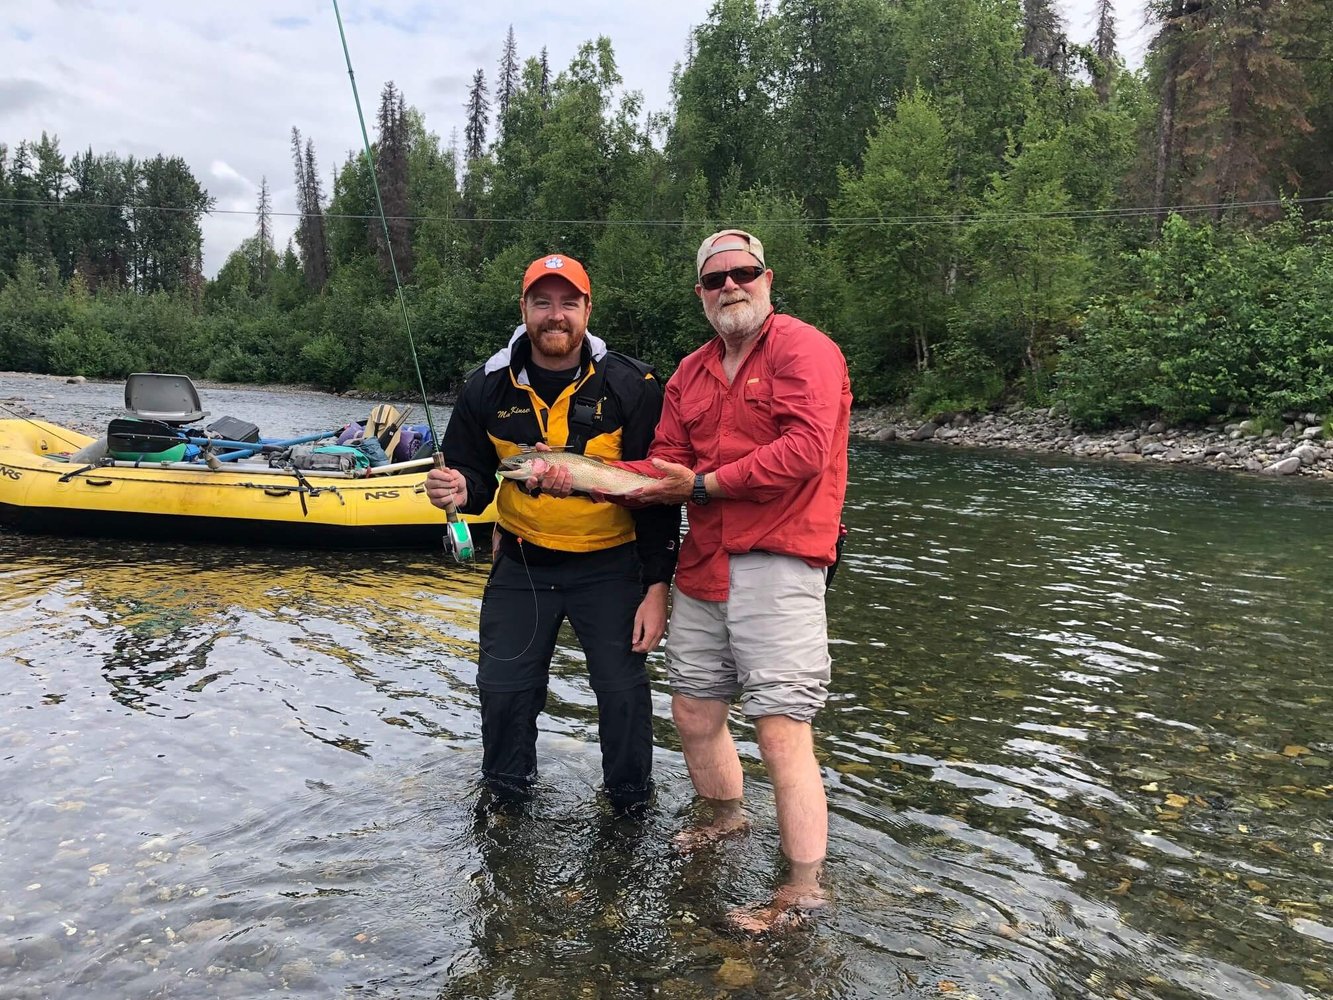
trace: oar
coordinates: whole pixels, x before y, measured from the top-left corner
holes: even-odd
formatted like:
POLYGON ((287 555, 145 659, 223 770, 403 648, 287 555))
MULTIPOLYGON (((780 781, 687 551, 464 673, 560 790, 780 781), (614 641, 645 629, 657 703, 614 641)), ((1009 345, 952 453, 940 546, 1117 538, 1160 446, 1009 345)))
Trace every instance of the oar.
POLYGON ((296 444, 308 443, 336 436, 337 430, 287 439, 263 439, 259 442, 246 442, 228 439, 188 435, 177 437, 160 433, 144 432, 136 435, 148 446, 162 452, 181 444, 193 444, 203 447, 220 447, 237 450, 214 456, 220 461, 233 461, 239 458, 267 451, 277 451, 296 444))
MULTIPOLYGON (((290 439, 262 439, 258 442, 246 442, 220 438, 187 436, 183 440, 191 444, 218 446, 238 449, 249 452, 262 451, 268 449, 283 448, 298 444, 312 442, 337 435, 338 431, 334 431, 312 434, 290 439)), ((175 439, 178 444, 180 439, 175 439)))
POLYGON ((368 476, 379 476, 424 467, 428 467, 434 465, 434 459, 430 457, 416 459, 380 466, 370 467, 368 476))
MULTIPOLYGON (((307 478, 329 478, 362 479, 379 477, 434 465, 435 460, 429 457, 383 466, 344 471, 336 470, 298 470, 307 478)), ((89 469, 104 468, 160 469, 186 471, 198 474, 202 471, 199 462, 191 462, 111 460, 90 465, 89 469)), ((294 475, 291 470, 283 468, 272 468, 265 466, 247 466, 242 468, 227 470, 218 469, 214 471, 227 471, 234 475, 294 475)), ((454 519, 459 518, 455 507, 454 519)))
MULTIPOLYGON (((237 443, 222 439, 205 439, 214 444, 226 447, 235 447, 239 450, 225 452, 217 455, 218 461, 229 462, 267 451, 283 449, 292 445, 312 442, 336 436, 338 430, 324 433, 308 435, 292 439, 262 439, 257 443, 237 443)), ((189 438, 190 443, 199 443, 199 439, 189 438)))
MULTIPOLYGON (((348 471, 332 470, 295 470, 257 465, 225 470, 231 474, 247 476, 258 475, 270 475, 293 476, 299 474, 309 478, 324 478, 361 479, 367 478, 367 470, 361 469, 348 471)), ((109 467, 148 470, 175 470, 189 472, 199 476, 205 469, 198 462, 191 462, 110 460, 90 468, 97 468, 109 467)), ((216 471, 225 471, 220 467, 216 471)), ((216 456, 208 456, 216 460, 216 456)), ((201 478, 201 482, 208 481, 201 478)))

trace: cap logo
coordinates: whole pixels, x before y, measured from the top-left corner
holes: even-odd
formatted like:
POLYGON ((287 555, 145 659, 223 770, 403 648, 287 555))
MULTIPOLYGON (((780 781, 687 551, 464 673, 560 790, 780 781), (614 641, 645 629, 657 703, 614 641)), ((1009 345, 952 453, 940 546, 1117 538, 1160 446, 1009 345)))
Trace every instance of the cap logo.
POLYGON ((563 258, 559 256, 552 256, 545 259, 544 266, 548 269, 554 270, 563 268, 565 266, 565 262, 563 258))

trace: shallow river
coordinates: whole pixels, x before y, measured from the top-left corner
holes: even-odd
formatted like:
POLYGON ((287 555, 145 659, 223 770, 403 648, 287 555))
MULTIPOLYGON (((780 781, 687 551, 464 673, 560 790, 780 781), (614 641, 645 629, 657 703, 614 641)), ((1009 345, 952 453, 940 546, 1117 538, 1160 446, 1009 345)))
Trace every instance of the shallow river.
MULTIPOLYGON (((1317 997, 1333 991, 1333 677, 1328 610, 1333 581, 1333 491, 1325 485, 937 449, 858 445, 852 450, 848 554, 829 597, 835 693, 817 725, 831 808, 830 882, 836 903, 812 928, 757 942, 728 934, 722 914, 763 894, 780 872, 772 801, 749 730, 737 719, 755 827, 750 837, 686 860, 668 842, 694 809, 656 653, 657 800, 643 821, 614 818, 598 798, 595 705, 572 636, 561 641, 540 749, 543 784, 529 816, 478 810, 479 730, 472 665, 484 568, 455 568, 434 552, 359 554, 77 541, 0 534, 0 997, 13 998, 405 997, 410 998, 1016 997, 1111 998, 1317 997)), ((205 389, 205 409, 254 420, 266 434, 303 433, 362 416, 368 405, 316 394, 205 389)), ((51 419, 91 429, 118 414, 121 388, 0 376, 0 402, 17 399, 51 419)))

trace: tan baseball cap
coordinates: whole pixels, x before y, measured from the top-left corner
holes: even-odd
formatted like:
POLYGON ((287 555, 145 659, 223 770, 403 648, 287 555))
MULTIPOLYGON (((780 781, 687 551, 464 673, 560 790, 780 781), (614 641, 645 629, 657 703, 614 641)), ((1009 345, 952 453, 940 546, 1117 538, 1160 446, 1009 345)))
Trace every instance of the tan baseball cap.
POLYGON ((697 274, 701 274, 705 262, 713 255, 732 250, 741 250, 753 256, 761 266, 766 267, 763 247, 761 241, 746 231, 735 229, 727 229, 712 234, 703 241, 698 251, 696 260, 697 274))

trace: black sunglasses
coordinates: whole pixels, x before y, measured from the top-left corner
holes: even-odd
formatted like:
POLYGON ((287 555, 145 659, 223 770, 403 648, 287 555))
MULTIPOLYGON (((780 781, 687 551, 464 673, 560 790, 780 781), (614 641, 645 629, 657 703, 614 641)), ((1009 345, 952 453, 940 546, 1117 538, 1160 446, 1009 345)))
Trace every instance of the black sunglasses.
POLYGON ((728 277, 737 285, 747 285, 763 275, 766 269, 760 266, 744 266, 707 273, 700 276, 699 283, 706 290, 714 291, 723 288, 728 277))

